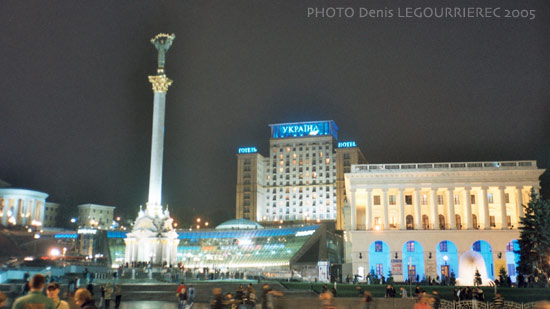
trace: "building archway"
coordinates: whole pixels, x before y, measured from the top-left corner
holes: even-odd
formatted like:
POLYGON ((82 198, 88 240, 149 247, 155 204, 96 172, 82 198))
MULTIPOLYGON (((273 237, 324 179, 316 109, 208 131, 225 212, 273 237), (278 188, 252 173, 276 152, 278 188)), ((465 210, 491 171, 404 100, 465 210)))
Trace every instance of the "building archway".
POLYGON ((474 229, 479 229, 477 217, 475 214, 472 214, 472 225, 474 229))
POLYGON ((407 215, 406 218, 406 228, 407 230, 411 230, 414 229, 414 223, 413 216, 411 215, 407 215))
POLYGON ((411 278, 413 282, 417 282, 422 280, 425 276, 424 263, 424 258, 423 249, 420 243, 416 241, 409 241, 404 244, 402 251, 403 261, 402 260, 403 266, 403 276, 405 281, 411 278))
POLYGON ((452 272, 456 278, 458 274, 458 264, 459 266, 458 251, 456 245, 451 241, 445 240, 438 243, 436 247, 436 253, 437 273, 439 277, 440 282, 445 282, 449 283, 451 274, 452 272))
POLYGON ((496 279, 495 278, 494 268, 493 253, 491 245, 486 241, 482 240, 478 240, 472 244, 471 250, 478 253, 482 255, 487 271, 487 276, 492 280, 496 279))
POLYGON ((378 240, 371 243, 369 247, 369 264, 370 266, 369 273, 375 272, 373 273, 379 278, 381 278, 381 275, 387 276, 390 269, 390 249, 387 243, 383 241, 378 240))
POLYGON ((461 216, 459 214, 455 214, 455 219, 456 229, 462 229, 462 227, 461 216))
POLYGON ((517 275, 516 270, 519 265, 520 254, 519 251, 520 249, 518 240, 514 239, 516 240, 509 241, 506 247, 506 259, 507 269, 507 273, 510 278, 512 282, 517 282, 517 275))
POLYGON ((440 214, 438 218, 439 218, 439 227, 441 230, 445 230, 446 229, 445 216, 441 214, 440 214))
POLYGON ((429 229, 429 217, 426 215, 422 215, 422 228, 425 229, 429 229))

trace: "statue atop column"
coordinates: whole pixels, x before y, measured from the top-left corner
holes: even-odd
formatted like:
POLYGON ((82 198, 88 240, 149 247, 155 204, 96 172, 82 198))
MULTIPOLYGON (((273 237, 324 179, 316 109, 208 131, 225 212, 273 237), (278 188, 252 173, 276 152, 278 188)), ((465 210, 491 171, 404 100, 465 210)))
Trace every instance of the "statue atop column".
POLYGON ((160 33, 151 40, 152 43, 156 48, 158 52, 158 66, 157 71, 160 75, 164 73, 165 61, 165 55, 172 43, 175 38, 175 34, 168 34, 160 33))

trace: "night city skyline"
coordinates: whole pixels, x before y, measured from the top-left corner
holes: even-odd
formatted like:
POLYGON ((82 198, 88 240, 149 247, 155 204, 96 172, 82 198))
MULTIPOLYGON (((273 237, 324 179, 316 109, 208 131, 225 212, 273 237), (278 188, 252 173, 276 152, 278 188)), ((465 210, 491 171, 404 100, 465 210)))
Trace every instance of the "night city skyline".
MULTIPOLYGON (((335 3, 328 1, 230 1, 226 2, 136 1, 131 4, 103 1, 89 3, 22 1, 0 3, 0 66, 5 70, 0 83, 2 111, 0 115, 0 179, 15 186, 49 193, 48 201, 61 203, 66 213, 77 212, 77 204, 94 203, 118 207, 116 213, 132 220, 147 200, 149 173, 153 93, 147 77, 156 73, 156 50, 149 40, 159 33, 173 33, 177 36, 166 56, 166 75, 174 81, 167 93, 162 203, 169 206, 173 219, 184 224, 200 215, 216 224, 235 217, 236 154, 239 147, 256 147, 263 156, 269 154, 269 124, 333 119, 339 127, 339 141, 354 140, 370 163, 405 163, 469 161, 537 160, 540 168, 550 168, 550 58, 549 2, 545 1, 452 1, 447 6, 500 8, 501 11, 535 12, 525 18, 476 16, 471 18, 381 17, 360 17, 361 8, 401 11, 408 7, 442 7, 441 1, 348 1, 335 3), (307 16, 310 8, 325 9, 336 6, 353 8, 353 17, 307 16)), ((542 181, 543 193, 550 196, 548 171, 542 181)))

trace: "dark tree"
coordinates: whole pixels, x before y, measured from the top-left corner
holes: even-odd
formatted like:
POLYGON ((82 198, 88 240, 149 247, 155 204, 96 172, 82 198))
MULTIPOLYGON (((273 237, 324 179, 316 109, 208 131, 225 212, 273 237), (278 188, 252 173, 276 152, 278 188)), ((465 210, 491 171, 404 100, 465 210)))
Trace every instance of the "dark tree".
POLYGON ((388 271, 387 283, 392 285, 394 284, 394 280, 391 270, 388 271))
POLYGON ((482 284, 482 280, 481 275, 478 269, 476 267, 476 270, 474 276, 474 286, 480 286, 482 284))
POLYGON ((518 273, 527 276, 531 275, 536 276, 540 274, 548 274, 550 270, 549 260, 550 256, 550 202, 543 200, 533 188, 531 191, 531 197, 529 202, 524 209, 524 217, 520 217, 520 230, 521 230, 519 242, 520 249, 519 253, 520 257, 518 269, 518 273))
POLYGON ((506 270, 504 267, 501 267, 499 271, 499 278, 500 286, 507 286, 507 278, 508 278, 506 270))
POLYGON ((452 286, 454 286, 456 283, 456 279, 455 275, 453 271, 451 271, 449 280, 449 284, 452 286))

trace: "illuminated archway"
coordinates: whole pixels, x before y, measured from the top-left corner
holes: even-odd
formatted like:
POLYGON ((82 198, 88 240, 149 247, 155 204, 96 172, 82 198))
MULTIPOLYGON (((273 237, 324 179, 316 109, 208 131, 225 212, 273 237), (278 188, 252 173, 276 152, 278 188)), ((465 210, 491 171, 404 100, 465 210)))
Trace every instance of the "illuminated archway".
POLYGON ((386 242, 378 240, 371 243, 369 247, 369 266, 370 264, 369 274, 373 269, 375 274, 379 279, 383 274, 386 278, 390 269, 390 251, 389 247, 386 242))
POLYGON ((416 241, 409 241, 404 244, 402 251, 403 261, 403 275, 405 280, 408 280, 410 275, 413 282, 422 280, 425 274, 424 267, 424 258, 423 249, 420 243, 416 241))
POLYGON ((519 265, 519 261, 520 257, 519 251, 520 249, 518 240, 509 241, 506 247, 506 254, 507 274, 509 275, 512 282, 517 282, 517 277, 516 270, 519 265))
POLYGON ((483 240, 478 240, 472 244, 471 250, 475 252, 478 252, 483 258, 487 271, 487 275, 491 280, 495 280, 494 266, 492 249, 489 243, 483 240))
POLYGON ((454 273, 455 279, 458 275, 459 267, 458 251, 456 246, 452 241, 444 240, 439 243, 436 247, 436 253, 437 273, 441 282, 449 282, 450 278, 451 272, 454 273))

